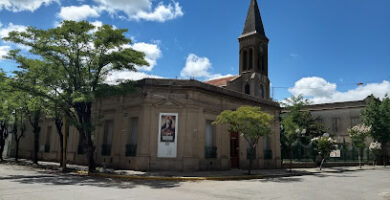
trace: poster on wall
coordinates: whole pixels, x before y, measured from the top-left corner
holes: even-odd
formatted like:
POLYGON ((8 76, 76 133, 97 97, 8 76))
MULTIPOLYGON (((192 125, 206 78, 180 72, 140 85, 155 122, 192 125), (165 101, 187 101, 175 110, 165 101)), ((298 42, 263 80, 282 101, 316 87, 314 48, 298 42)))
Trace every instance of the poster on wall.
POLYGON ((163 142, 175 143, 176 131, 176 125, 177 115, 175 114, 161 114, 160 117, 160 141, 163 142))
POLYGON ((177 154, 178 131, 178 113, 160 113, 159 117, 158 138, 158 154, 157 154, 159 158, 176 158, 177 154))

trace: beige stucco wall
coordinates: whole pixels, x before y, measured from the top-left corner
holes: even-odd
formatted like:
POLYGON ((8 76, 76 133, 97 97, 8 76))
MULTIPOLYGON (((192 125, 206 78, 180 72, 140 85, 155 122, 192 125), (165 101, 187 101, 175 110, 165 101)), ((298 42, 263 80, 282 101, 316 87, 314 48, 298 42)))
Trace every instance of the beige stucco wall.
POLYGON ((358 118, 360 119, 361 108, 346 108, 344 109, 325 110, 317 111, 313 111, 311 112, 314 117, 318 117, 322 120, 323 124, 328 131, 338 142, 342 142, 344 137, 345 138, 347 142, 351 142, 347 130, 357 124, 353 124, 352 121, 353 118, 358 118), (337 127, 337 131, 333 131, 333 120, 337 118, 339 122, 337 127))
MULTIPOLYGON (((260 106, 266 112, 274 116, 271 139, 273 159, 263 161, 263 140, 260 141, 256 152, 257 158, 253 164, 258 168, 273 168, 280 167, 280 146, 279 119, 279 108, 277 107, 249 100, 197 89, 161 87, 145 87, 136 93, 124 96, 115 96, 97 100, 93 106, 93 113, 96 123, 96 128, 94 132, 94 137, 96 149, 95 156, 97 164, 115 168, 142 170, 193 170, 230 169, 230 135, 225 126, 216 126, 217 159, 205 159, 205 126, 206 120, 215 120, 217 115, 224 110, 237 108, 242 105, 260 106), (159 113, 178 113, 177 158, 158 158, 157 153, 159 113), (137 157, 125 157, 125 150, 130 131, 129 120, 133 117, 138 117, 139 121, 138 128, 137 157), (110 156, 101 156, 104 126, 104 120, 113 120, 114 126, 112 147, 110 156)), ((48 160, 59 160, 59 140, 53 120, 42 120, 41 126, 40 145, 45 145, 48 126, 52 126, 52 132, 50 144, 50 152, 45 154, 42 148, 40 152, 41 159, 48 160)), ((68 158, 69 162, 84 164, 86 163, 85 155, 77 154, 79 136, 75 128, 71 127, 68 146, 68 158)), ((22 139, 20 151, 24 157, 31 158, 32 146, 32 133, 30 128, 26 133, 26 137, 22 139)), ((240 168, 246 168, 249 162, 246 158, 246 141, 240 137, 240 168)))

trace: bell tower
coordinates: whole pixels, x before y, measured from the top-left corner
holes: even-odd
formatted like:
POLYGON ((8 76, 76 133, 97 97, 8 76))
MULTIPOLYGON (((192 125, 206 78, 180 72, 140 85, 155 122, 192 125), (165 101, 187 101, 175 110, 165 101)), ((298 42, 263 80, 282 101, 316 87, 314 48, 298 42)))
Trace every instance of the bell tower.
POLYGON ((239 73, 242 79, 242 93, 266 99, 270 99, 270 82, 268 78, 268 44, 269 40, 266 36, 263 25, 258 5, 257 0, 251 0, 247 16, 245 23, 244 29, 241 35, 238 39, 240 44, 239 59, 239 73))

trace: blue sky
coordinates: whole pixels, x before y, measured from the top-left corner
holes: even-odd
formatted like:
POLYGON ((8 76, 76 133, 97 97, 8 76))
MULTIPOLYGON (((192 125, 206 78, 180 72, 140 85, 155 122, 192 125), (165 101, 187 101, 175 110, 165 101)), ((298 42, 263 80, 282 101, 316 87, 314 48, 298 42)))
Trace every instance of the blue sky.
MULTIPOLYGON (((298 1, 284 0, 258 0, 266 33, 269 39, 269 72, 275 99, 281 100, 292 95, 302 94, 316 103, 338 101, 359 100, 372 93, 379 97, 390 92, 390 0, 302 0, 298 1), (366 83, 360 87, 356 84, 361 82, 366 83)), ((204 80, 238 73, 238 37, 242 31, 250 0, 198 0, 194 1, 188 0, 45 0, 31 0, 27 2, 20 0, 0 0, 0 35, 4 36, 10 30, 22 30, 27 26, 33 26, 45 29, 54 27, 63 19, 87 20, 96 24, 110 24, 116 27, 129 29, 127 36, 134 40, 133 48, 145 52, 148 60, 152 65, 148 68, 140 69, 140 73, 115 73, 112 78, 141 78, 147 76, 154 76, 170 78, 183 78, 194 77, 199 80, 204 80)), ((0 66, 7 71, 15 70, 15 64, 10 61, 0 59, 0 66)), ((0 40, 0 55, 4 55, 6 51, 16 46, 0 40)))

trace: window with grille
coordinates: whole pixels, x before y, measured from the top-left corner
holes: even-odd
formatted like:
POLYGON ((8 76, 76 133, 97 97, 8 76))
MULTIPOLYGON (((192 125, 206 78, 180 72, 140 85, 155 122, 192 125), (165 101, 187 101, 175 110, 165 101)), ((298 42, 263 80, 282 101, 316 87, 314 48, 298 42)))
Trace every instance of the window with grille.
POLYGON ((215 126, 212 125, 212 121, 211 120, 207 120, 206 123, 206 136, 205 153, 205 157, 208 158, 216 158, 217 156, 216 137, 216 131, 215 126))
POLYGON ((113 136, 113 126, 114 124, 112 120, 106 120, 104 124, 104 128, 103 141, 101 154, 104 156, 108 156, 111 155, 112 140, 113 136))
POLYGON ((137 149, 138 131, 138 121, 139 121, 137 117, 134 117, 130 119, 129 126, 130 124, 129 131, 126 146, 126 156, 131 157, 137 156, 136 155, 137 149))

